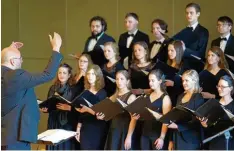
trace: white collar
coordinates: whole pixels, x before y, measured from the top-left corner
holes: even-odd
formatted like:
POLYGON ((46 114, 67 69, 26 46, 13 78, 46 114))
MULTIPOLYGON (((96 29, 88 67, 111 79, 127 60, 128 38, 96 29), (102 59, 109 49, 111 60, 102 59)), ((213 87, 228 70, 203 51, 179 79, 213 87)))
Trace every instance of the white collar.
POLYGON ((221 36, 221 38, 226 38, 228 40, 231 34, 230 32, 229 34, 224 37, 221 36))
POLYGON ((134 34, 134 37, 138 31, 138 29, 137 29, 132 33, 128 32, 128 34, 134 34))
POLYGON ((192 25, 188 25, 188 27, 192 27, 193 28, 193 32, 199 23, 197 22, 192 25))

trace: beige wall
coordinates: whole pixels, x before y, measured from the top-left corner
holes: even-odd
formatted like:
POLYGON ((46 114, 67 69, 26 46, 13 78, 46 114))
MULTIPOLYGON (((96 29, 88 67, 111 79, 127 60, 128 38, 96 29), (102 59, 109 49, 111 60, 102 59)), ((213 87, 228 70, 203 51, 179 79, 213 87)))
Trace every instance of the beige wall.
MULTIPOLYGON (((108 29, 107 33, 113 36, 117 41, 120 34, 125 31, 124 26, 124 17, 127 12, 136 12, 140 18, 140 24, 139 28, 150 35, 151 41, 153 37, 150 32, 151 28, 151 21, 156 18, 164 19, 169 24, 169 36, 173 35, 186 26, 186 23, 184 9, 186 4, 193 1, 189 0, 1 0, 2 14, 1 13, 2 21, 2 41, 1 39, 2 48, 8 46, 13 41, 21 41, 25 44, 22 50, 22 55, 24 59, 23 68, 33 72, 38 72, 42 71, 46 64, 51 53, 51 48, 48 38, 48 34, 55 31, 61 34, 63 39, 63 43, 62 52, 65 58, 64 61, 75 67, 75 61, 68 57, 68 53, 75 53, 83 50, 85 40, 90 35, 89 24, 89 20, 92 16, 99 15, 104 17, 108 23, 108 29)), ((208 29, 210 33, 210 41, 218 36, 216 30, 216 21, 219 16, 228 15, 234 20, 234 12, 233 8, 234 4, 234 0, 193 0, 201 5, 201 9, 200 23, 208 29)), ((37 97, 45 100, 48 89, 51 83, 47 83, 36 88, 37 97)), ((46 116, 43 114, 41 121, 39 131, 46 129, 46 116)))

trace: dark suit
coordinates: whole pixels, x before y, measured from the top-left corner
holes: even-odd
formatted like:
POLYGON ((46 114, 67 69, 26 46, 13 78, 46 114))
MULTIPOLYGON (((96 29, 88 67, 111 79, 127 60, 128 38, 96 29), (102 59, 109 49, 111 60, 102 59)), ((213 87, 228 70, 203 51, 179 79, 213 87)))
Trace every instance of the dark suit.
POLYGON ((147 43, 148 46, 149 44, 149 36, 146 34, 138 30, 133 39, 128 49, 126 46, 127 46, 127 42, 128 36, 129 38, 128 32, 126 32, 120 35, 118 45, 119 45, 119 49, 121 60, 122 63, 123 61, 127 56, 129 59, 129 64, 130 66, 132 56, 133 48, 133 46, 136 42, 143 41, 147 43))
POLYGON ((87 39, 85 44, 84 53, 86 53, 90 55, 93 62, 95 64, 99 65, 101 67, 108 61, 105 58, 103 50, 100 46, 100 45, 104 45, 107 42, 115 42, 115 40, 110 36, 105 33, 97 40, 97 42, 92 51, 88 52, 88 48, 90 40, 94 37, 91 36, 87 39))
POLYGON ((207 44, 208 42, 209 34, 208 30, 199 24, 198 24, 194 31, 191 31, 193 30, 188 28, 188 27, 182 30, 173 37, 173 39, 177 40, 181 40, 185 43, 186 49, 184 53, 184 68, 187 69, 194 69, 199 72, 202 70, 203 70, 204 66, 205 56, 207 44), (191 56, 192 55, 196 56, 200 58, 202 59, 200 61, 191 56))
MULTIPOLYGON (((225 48, 224 53, 228 55, 234 56, 234 35, 233 37, 232 33, 227 41, 226 47, 225 48)), ((229 58, 226 56, 225 57, 228 63, 230 71, 233 73, 234 73, 234 61, 233 61, 229 58)), ((221 39, 220 37, 212 41, 211 46, 216 46, 220 47, 220 43, 221 39)))
POLYGON ((1 101, 2 109, 1 114, 1 118, 2 126, 1 124, 2 135, 1 146, 7 146, 6 148, 10 150, 14 149, 21 150, 26 149, 30 149, 30 145, 29 143, 33 142, 37 142, 38 127, 40 116, 40 114, 37 102, 37 98, 34 91, 34 87, 38 85, 46 82, 52 80, 55 76, 63 56, 60 53, 53 51, 53 54, 48 65, 43 73, 37 74, 32 74, 22 69, 13 70, 5 66, 1 66, 1 101))
MULTIPOLYGON (((158 52, 152 60, 153 62, 157 62, 157 58, 158 59, 163 62, 166 63, 167 63, 168 57, 168 47, 169 43, 173 40, 171 39, 165 39, 161 45, 161 46, 158 51, 158 52)), ((152 41, 149 45, 150 55, 152 50, 152 49, 156 41, 152 41)))

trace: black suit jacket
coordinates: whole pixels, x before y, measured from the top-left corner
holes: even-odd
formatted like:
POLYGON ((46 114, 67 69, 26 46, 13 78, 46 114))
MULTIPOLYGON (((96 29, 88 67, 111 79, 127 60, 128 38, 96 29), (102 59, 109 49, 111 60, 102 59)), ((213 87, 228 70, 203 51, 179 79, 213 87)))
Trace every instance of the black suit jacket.
POLYGON ((114 38, 113 38, 105 33, 98 39, 98 40, 92 51, 88 52, 88 47, 89 43, 92 38, 92 36, 89 37, 86 41, 84 49, 84 53, 86 53, 90 55, 93 62, 95 64, 99 65, 101 67, 108 61, 105 58, 103 49, 99 46, 102 45, 103 45, 107 42, 115 42, 114 38))
MULTIPOLYGON (((228 55, 234 56, 234 36, 231 34, 228 40, 225 48, 224 53, 228 55)), ((234 61, 232 61, 229 57, 225 56, 226 59, 228 63, 230 71, 233 73, 234 73, 234 61)), ((216 46, 220 47, 220 43, 221 39, 220 37, 212 41, 211 46, 216 46)))
POLYGON ((185 43, 186 47, 186 49, 184 53, 184 65, 185 69, 194 69, 198 71, 199 72, 204 69, 204 64, 206 51, 209 35, 209 34, 208 30, 199 24, 198 24, 194 31, 191 30, 187 28, 185 28, 178 33, 172 38, 176 40, 181 40, 185 43), (192 55, 196 56, 200 58, 202 59, 200 61, 191 56, 192 55))
POLYGON ((37 74, 32 74, 22 69, 13 70, 5 66, 1 66, 1 104, 2 108, 1 113, 1 123, 2 121, 1 127, 2 133, 1 131, 2 136, 1 145, 8 145, 16 143, 17 141, 32 142, 37 142, 38 127, 40 116, 39 108, 37 102, 37 98, 34 91, 34 87, 41 84, 53 79, 55 76, 63 56, 59 53, 54 51, 49 63, 43 73, 37 74))
POLYGON ((148 46, 149 44, 149 36, 146 34, 138 30, 133 39, 131 43, 129 48, 126 47, 127 45, 128 32, 126 32, 120 35, 118 45, 119 45, 119 49, 121 60, 122 63, 123 61, 127 56, 129 59, 129 64, 130 66, 131 58, 132 58, 133 46, 136 42, 143 41, 147 43, 148 46))
MULTIPOLYGON (((166 63, 167 63, 168 55, 168 47, 169 43, 173 40, 169 38, 170 39, 165 39, 162 44, 160 48, 159 49, 158 53, 156 54, 154 58, 152 58, 152 61, 154 62, 158 61, 156 60, 158 59, 163 62, 166 63)), ((152 49, 154 45, 155 41, 152 41, 149 45, 150 55, 152 50, 152 49)))

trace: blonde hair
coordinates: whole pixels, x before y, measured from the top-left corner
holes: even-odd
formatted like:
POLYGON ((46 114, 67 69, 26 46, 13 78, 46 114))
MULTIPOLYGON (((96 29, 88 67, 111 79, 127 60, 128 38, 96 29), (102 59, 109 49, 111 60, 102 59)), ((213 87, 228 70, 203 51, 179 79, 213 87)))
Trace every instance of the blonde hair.
MULTIPOLYGON (((207 56, 209 51, 210 51, 215 54, 219 57, 219 61, 218 64, 219 68, 223 69, 227 69, 229 68, 226 60, 225 57, 224 53, 221 48, 217 46, 215 46, 211 47, 207 52, 207 56)), ((208 59, 206 59, 206 63, 204 69, 205 69, 209 70, 210 68, 210 66, 208 62, 208 59)))
MULTIPOLYGON (((96 77, 95 86, 95 90, 98 91, 104 88, 105 84, 104 81, 103 74, 99 66, 98 65, 94 65, 94 64, 88 68, 87 72, 88 72, 93 69, 94 71, 94 73, 96 77)), ((84 84, 85 89, 90 89, 91 85, 90 87, 90 84, 87 79, 87 74, 85 77, 85 86, 84 84)))
POLYGON ((197 72, 198 71, 192 70, 188 70, 184 72, 182 76, 187 76, 193 80, 195 84, 194 84, 193 88, 194 88, 193 92, 196 93, 198 93, 200 90, 199 80, 199 76, 197 72))
POLYGON ((119 49, 118 45, 114 42, 107 42, 103 45, 106 46, 110 46, 113 50, 113 51, 116 55, 115 56, 116 60, 119 60, 120 58, 119 53, 119 49))

